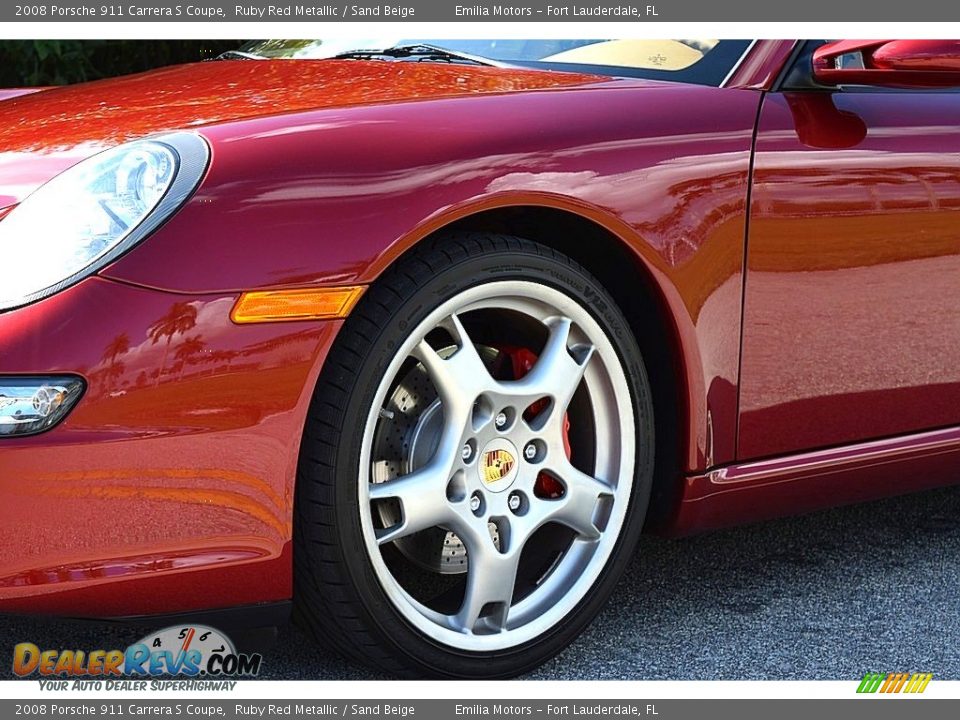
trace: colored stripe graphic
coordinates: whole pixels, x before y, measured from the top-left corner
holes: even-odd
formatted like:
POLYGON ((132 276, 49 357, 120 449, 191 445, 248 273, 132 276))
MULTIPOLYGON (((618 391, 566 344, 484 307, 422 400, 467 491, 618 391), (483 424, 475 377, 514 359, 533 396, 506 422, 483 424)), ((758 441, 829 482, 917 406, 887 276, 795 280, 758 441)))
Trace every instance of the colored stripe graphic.
POLYGON ((857 693, 876 693, 885 675, 878 673, 866 673, 857 690, 857 693))
POLYGON ((880 673, 866 673, 857 689, 857 693, 869 694, 878 692, 889 694, 902 693, 916 694, 923 693, 933 676, 929 673, 890 673, 886 674, 880 673))
POLYGON ((912 687, 908 686, 906 692, 913 693, 923 693, 929 683, 932 679, 933 675, 929 673, 920 673, 913 676, 911 683, 912 687))

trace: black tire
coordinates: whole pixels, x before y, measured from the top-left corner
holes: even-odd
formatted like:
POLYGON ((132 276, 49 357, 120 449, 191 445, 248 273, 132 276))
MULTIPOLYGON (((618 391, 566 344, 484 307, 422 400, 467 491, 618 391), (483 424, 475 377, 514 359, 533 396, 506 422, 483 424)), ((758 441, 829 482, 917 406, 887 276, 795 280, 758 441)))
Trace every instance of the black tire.
POLYGON ((401 259, 371 287, 345 323, 325 363, 312 400, 302 444, 297 479, 294 526, 295 618, 321 643, 392 676, 478 679, 510 677, 533 669, 568 646, 603 607, 633 555, 642 527, 652 484, 654 444, 653 411, 648 377, 630 326, 608 293, 582 266, 547 246, 511 236, 468 232, 431 240, 401 259), (576 300, 599 322, 615 348, 630 387, 637 426, 635 477, 626 518, 617 544, 593 588, 565 619, 537 638, 518 647, 492 652, 467 652, 439 644, 418 631, 399 613, 381 587, 366 551, 359 519, 358 474, 362 429, 387 365, 408 331, 439 304, 468 287, 500 279, 525 279, 551 286, 576 300))

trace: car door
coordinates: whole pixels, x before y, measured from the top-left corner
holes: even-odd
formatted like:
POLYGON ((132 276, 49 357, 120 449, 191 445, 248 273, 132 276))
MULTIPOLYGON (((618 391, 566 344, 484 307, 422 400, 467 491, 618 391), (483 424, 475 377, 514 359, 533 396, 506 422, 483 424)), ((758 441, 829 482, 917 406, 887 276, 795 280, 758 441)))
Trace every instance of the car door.
POLYGON ((758 120, 748 238, 737 455, 741 458, 771 456, 960 424, 960 95, 953 86, 956 73, 941 74, 950 80, 911 90, 857 85, 829 88, 813 81, 811 54, 821 43, 807 43, 779 90, 765 96, 758 120))

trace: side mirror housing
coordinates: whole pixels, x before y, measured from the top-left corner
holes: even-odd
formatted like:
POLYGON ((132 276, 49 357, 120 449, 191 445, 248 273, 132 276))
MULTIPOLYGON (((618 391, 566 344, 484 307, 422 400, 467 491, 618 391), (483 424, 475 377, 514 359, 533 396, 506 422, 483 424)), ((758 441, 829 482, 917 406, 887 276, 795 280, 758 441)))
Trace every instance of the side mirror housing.
POLYGON ((813 75, 818 82, 825 85, 859 85, 916 88, 944 88, 960 86, 960 40, 846 40, 826 44, 816 49, 813 55, 813 75))

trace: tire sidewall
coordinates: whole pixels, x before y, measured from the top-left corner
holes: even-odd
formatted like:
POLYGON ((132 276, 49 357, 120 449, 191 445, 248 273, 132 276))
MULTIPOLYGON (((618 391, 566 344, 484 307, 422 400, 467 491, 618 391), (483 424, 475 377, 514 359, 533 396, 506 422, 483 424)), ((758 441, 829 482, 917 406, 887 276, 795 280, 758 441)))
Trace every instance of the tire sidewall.
MULTIPOLYGON (((606 291, 584 269, 540 246, 525 242, 519 249, 505 249, 451 259, 399 305, 395 294, 381 297, 375 284, 361 302, 393 305, 390 319, 373 340, 357 371, 344 414, 341 436, 334 465, 334 523, 343 562, 375 639, 417 667, 420 674, 432 676, 491 678, 512 676, 538 666, 570 644, 602 608, 632 556, 641 531, 652 484, 654 439, 651 395, 647 375, 630 326, 606 291), (360 521, 358 476, 364 427, 385 372, 409 334, 437 307, 470 287, 503 280, 535 281, 561 291, 587 309, 605 331, 614 347, 629 386, 637 426, 634 480, 620 537, 594 585, 568 615, 540 637, 513 648, 488 652, 470 652, 441 644, 416 630, 386 596, 368 555, 360 521)), ((354 331, 348 319, 340 334, 354 331)))

